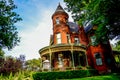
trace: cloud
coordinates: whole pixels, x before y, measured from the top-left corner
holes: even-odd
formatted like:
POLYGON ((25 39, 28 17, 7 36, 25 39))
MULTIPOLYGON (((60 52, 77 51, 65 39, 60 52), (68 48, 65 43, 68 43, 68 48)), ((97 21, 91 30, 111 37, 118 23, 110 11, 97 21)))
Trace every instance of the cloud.
MULTIPOLYGON (((38 52, 40 49, 44 47, 49 45, 50 35, 51 33, 52 35, 52 26, 53 28, 52 22, 52 18, 51 18, 53 13, 54 13, 56 8, 58 4, 57 2, 53 4, 55 4, 54 6, 51 2, 48 7, 46 3, 46 8, 45 5, 38 5, 41 3, 37 2, 40 0, 31 0, 31 2, 27 2, 28 0, 24 1, 26 2, 22 2, 21 6, 20 6, 20 2, 18 7, 21 7, 20 11, 19 12, 21 15, 22 13, 23 20, 22 22, 17 24, 17 26, 21 26, 21 29, 19 29, 19 36, 21 37, 21 41, 18 47, 17 45, 12 51, 9 51, 5 50, 6 54, 7 55, 11 55, 15 57, 19 57, 20 54, 22 54, 26 56, 26 60, 36 58, 40 58, 40 56, 38 52), (26 5, 23 4, 27 3, 26 4, 26 5), (33 4, 34 2, 34 6, 33 4)), ((62 1, 61 4, 64 8, 65 7, 65 3, 64 5, 62 1)), ((72 20, 70 17, 70 21, 72 20)), ((54 1, 56 0, 52 0, 54 1)), ((16 3, 18 3, 17 1, 16 3)))
MULTIPOLYGON (((19 32, 19 36, 21 36, 21 40, 20 45, 15 47, 12 51, 6 51, 7 53, 7 55, 11 55, 15 57, 19 57, 20 54, 24 54, 25 55, 27 60, 30 59, 35 58, 39 58, 40 56, 38 52, 41 48, 49 45, 49 38, 51 33, 52 35, 52 21, 51 17, 54 11, 55 10, 45 9, 42 11, 42 15, 37 16, 39 17, 38 20, 36 20, 38 24, 36 25, 38 26, 34 26, 27 29, 23 30, 19 32)), ((33 23, 28 23, 31 24, 33 23)), ((25 24, 24 26, 26 26, 25 24)))

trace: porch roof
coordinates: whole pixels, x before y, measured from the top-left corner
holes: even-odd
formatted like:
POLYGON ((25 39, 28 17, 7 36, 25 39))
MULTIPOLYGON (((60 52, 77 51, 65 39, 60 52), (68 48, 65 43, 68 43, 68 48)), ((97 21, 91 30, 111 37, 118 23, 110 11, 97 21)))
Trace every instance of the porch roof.
POLYGON ((43 47, 43 48, 39 50, 39 54, 42 56, 46 54, 57 52, 62 51, 77 51, 86 52, 86 47, 84 45, 80 44, 56 44, 58 45, 54 45, 43 47))

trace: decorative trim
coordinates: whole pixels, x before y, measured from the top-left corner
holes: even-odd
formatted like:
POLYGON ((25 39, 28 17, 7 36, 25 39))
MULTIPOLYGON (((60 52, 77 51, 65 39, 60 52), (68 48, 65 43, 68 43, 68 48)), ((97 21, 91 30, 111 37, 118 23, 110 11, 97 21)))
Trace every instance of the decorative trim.
POLYGON ((78 44, 59 44, 57 45, 47 46, 39 50, 39 54, 42 56, 50 53, 49 50, 51 50, 51 53, 63 51, 72 51, 70 50, 77 51, 81 51, 86 52, 86 47, 84 45, 78 44), (72 48, 72 49, 71 50, 71 48, 72 48))

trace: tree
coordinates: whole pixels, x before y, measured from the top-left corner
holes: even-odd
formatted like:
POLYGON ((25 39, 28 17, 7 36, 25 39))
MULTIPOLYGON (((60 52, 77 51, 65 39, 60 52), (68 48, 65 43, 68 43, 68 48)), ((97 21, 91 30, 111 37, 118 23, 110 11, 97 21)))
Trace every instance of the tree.
POLYGON ((0 57, 4 57, 5 52, 1 49, 0 50, 0 57))
POLYGON ((18 8, 15 6, 17 5, 15 5, 13 0, 0 0, 0 48, 8 48, 10 50, 11 49, 18 44, 19 41, 20 43, 20 38, 18 36, 17 27, 16 29, 15 23, 17 23, 17 22, 22 20, 16 12, 14 12, 14 9, 18 8))
POLYGON ((115 39, 120 39, 120 12, 119 13, 120 5, 120 0, 64 0, 65 4, 66 2, 67 8, 65 8, 69 11, 71 11, 73 16, 74 20, 78 22, 79 25, 84 26, 85 23, 89 23, 93 25, 98 26, 97 31, 96 29, 95 35, 97 36, 97 40, 98 42, 101 41, 102 38, 105 37, 104 39, 112 39, 116 37, 118 37, 115 39))
POLYGON ((31 60, 27 60, 26 62, 26 66, 27 70, 37 71, 40 70, 40 63, 41 63, 40 59, 33 59, 31 60))
POLYGON ((18 59, 16 59, 10 56, 6 56, 6 58, 3 62, 3 63, 0 67, 0 73, 4 74, 7 75, 5 74, 10 74, 12 71, 13 74, 20 71, 21 69, 22 71, 22 62, 18 59))
POLYGON ((115 46, 111 47, 114 49, 112 50, 120 51, 120 41, 118 41, 115 46))
POLYGON ((18 56, 20 57, 16 60, 20 60, 18 61, 22 62, 22 67, 24 70, 25 64, 25 55, 22 54, 18 56))
POLYGON ((4 61, 4 56, 5 52, 1 49, 0 50, 0 68, 3 63, 4 61))

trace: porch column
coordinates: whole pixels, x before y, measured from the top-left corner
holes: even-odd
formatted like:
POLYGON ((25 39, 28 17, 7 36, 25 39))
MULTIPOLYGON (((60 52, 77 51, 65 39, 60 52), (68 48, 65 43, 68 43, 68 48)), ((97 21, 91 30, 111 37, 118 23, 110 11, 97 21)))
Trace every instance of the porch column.
POLYGON ((40 67, 43 72, 43 61, 41 56, 40 61, 40 67))
POLYGON ((73 53, 73 44, 71 44, 71 48, 72 60, 73 69, 75 70, 74 58, 73 53))
POLYGON ((52 53, 49 45, 49 51, 50 63, 50 70, 52 70, 52 61, 51 57, 52 53))
POLYGON ((85 50, 85 55, 86 61, 86 65, 89 66, 88 63, 87 54, 85 50))
POLYGON ((80 61, 81 52, 80 54, 79 52, 78 57, 79 66, 81 66, 81 59, 80 61))

